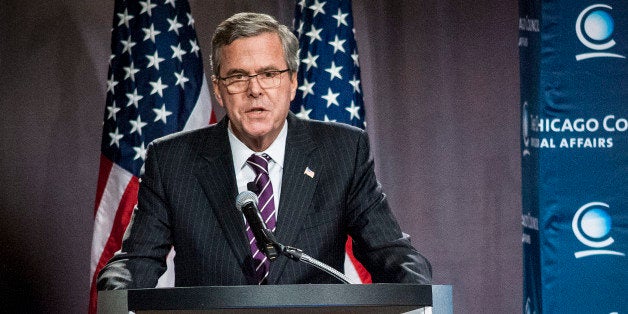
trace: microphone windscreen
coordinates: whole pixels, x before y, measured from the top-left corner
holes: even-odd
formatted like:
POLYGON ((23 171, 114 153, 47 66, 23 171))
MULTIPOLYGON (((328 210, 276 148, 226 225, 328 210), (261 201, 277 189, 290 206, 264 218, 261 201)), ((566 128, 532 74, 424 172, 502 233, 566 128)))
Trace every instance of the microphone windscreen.
POLYGON ((257 207, 258 201, 256 194, 250 191, 242 191, 236 198, 236 206, 238 210, 242 211, 243 206, 248 203, 253 202, 255 206, 256 207, 257 207))

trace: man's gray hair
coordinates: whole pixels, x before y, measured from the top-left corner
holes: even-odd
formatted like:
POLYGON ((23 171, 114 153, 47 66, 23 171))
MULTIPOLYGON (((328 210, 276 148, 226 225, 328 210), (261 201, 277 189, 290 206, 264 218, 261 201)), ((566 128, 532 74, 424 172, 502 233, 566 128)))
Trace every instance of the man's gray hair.
POLYGON ((279 36, 283 49, 286 62, 290 71, 294 74, 298 69, 298 41, 296 37, 285 25, 281 24, 270 15, 258 13, 238 13, 223 21, 217 28, 212 39, 212 45, 211 66, 213 75, 219 77, 221 61, 221 48, 240 38, 253 37, 265 33, 274 33, 279 36))

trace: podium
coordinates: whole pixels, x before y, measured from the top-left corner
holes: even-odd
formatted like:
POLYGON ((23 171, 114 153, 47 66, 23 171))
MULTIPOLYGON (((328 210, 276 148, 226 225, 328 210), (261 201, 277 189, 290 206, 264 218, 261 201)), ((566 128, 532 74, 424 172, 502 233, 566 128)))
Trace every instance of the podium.
POLYGON ((336 284, 304 284, 300 285, 224 286, 163 288, 104 291, 99 292, 98 313, 105 314, 128 314, 130 310, 137 314, 147 313, 266 313, 270 311, 277 313, 293 313, 297 311, 309 313, 422 313, 449 314, 453 313, 452 296, 452 288, 448 285, 384 284, 345 285, 336 284))

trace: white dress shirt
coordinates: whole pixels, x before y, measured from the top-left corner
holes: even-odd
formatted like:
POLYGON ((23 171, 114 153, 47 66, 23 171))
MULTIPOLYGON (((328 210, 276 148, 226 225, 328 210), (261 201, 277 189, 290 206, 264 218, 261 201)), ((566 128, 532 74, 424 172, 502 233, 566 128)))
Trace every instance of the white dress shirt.
POLYGON ((232 154, 238 189, 238 193, 248 190, 246 184, 255 180, 255 173, 251 167, 246 163, 247 159, 254 153, 258 155, 267 154, 272 159, 268 161, 269 175, 273 188, 274 201, 277 216, 278 213, 283 170, 287 132, 287 120, 282 129, 273 143, 264 152, 255 152, 249 148, 235 136, 231 128, 231 124, 229 124, 228 133, 232 154))

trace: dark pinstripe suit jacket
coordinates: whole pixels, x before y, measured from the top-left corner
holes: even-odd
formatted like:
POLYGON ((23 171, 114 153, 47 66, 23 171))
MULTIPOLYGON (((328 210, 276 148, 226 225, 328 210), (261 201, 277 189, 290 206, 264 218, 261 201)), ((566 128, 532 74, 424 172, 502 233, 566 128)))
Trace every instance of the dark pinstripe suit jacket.
MULTIPOLYGON (((116 289, 154 287, 158 278, 165 270, 165 259, 172 244, 175 248, 175 286, 237 285, 254 284, 251 254, 244 228, 243 215, 234 207, 237 189, 225 118, 216 125, 199 130, 176 134, 157 140, 150 145, 138 197, 138 205, 125 235, 121 252, 115 255, 101 272, 98 281, 98 289, 116 289)), ((410 244, 408 237, 402 234, 376 179, 366 133, 359 129, 343 125, 301 120, 289 113, 287 139, 276 237, 280 243, 302 249, 306 253, 342 271, 344 260, 344 245, 348 234, 354 238, 354 254, 370 272, 374 282, 403 282, 428 283, 431 278, 431 266, 410 244), (314 172, 313 178, 303 173, 307 167, 314 172)), ((335 279, 306 264, 280 257, 271 264, 269 284, 312 283, 335 283, 335 279)))

